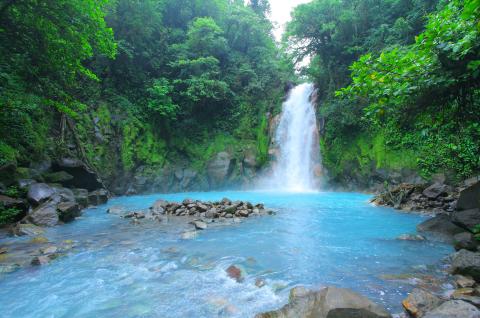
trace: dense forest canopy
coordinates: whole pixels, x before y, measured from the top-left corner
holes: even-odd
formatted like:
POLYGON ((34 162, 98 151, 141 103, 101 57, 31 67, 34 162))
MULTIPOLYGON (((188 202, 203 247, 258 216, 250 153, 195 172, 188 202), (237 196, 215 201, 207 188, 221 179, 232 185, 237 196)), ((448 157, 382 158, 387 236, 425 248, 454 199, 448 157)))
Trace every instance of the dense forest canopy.
POLYGON ((0 9, 0 78, 2 111, 0 117, 0 163, 15 162, 22 164, 48 156, 52 157, 71 152, 73 148, 63 136, 71 129, 76 137, 76 151, 92 166, 108 174, 118 169, 127 171, 143 165, 160 167, 180 156, 190 158, 198 168, 216 148, 242 140, 256 148, 266 160, 264 115, 269 109, 278 105, 285 81, 293 76, 291 63, 286 60, 272 38, 272 25, 266 17, 269 10, 269 1, 252 1, 246 5, 241 1, 217 0, 130 0, 102 1, 66 0, 60 1, 16 0, 3 2, 0 9), (121 158, 120 167, 116 163, 118 150, 121 158))
POLYGON ((464 178, 479 172, 480 161, 480 122, 479 77, 480 47, 479 0, 429 1, 403 0, 380 1, 374 0, 315 0, 300 6, 293 12, 293 20, 288 26, 285 38, 291 53, 298 61, 309 55, 313 63, 304 71, 318 84, 320 95, 320 114, 326 118, 322 141, 324 161, 333 178, 343 181, 368 177, 378 169, 404 168, 419 169, 424 177, 440 172, 446 172, 454 178, 464 178))

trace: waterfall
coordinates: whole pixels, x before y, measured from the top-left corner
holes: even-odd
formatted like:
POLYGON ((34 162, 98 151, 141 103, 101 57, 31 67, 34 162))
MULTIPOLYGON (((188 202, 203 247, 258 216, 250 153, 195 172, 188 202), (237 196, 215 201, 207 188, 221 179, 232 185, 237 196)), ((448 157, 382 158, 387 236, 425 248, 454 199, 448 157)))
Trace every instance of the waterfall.
POLYGON ((267 183, 269 188, 277 190, 294 191, 311 191, 319 188, 318 187, 319 165, 320 161, 318 131, 314 105, 310 99, 314 90, 314 85, 306 83, 293 88, 283 106, 282 112, 275 136, 275 142, 278 148, 276 161, 273 165, 273 171, 267 183))

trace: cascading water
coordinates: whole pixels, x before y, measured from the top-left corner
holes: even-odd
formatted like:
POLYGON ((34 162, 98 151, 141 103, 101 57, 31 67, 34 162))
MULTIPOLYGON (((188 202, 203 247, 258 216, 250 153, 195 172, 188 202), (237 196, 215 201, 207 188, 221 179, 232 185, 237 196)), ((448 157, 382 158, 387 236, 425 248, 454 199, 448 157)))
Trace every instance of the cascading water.
POLYGON ((273 177, 270 181, 270 187, 278 190, 295 191, 310 191, 314 190, 318 187, 318 183, 315 177, 320 162, 317 123, 314 106, 311 99, 314 88, 313 84, 306 83, 298 86, 292 89, 287 100, 283 105, 283 109, 275 137, 275 141, 278 147, 278 157, 276 162, 273 167, 273 177))

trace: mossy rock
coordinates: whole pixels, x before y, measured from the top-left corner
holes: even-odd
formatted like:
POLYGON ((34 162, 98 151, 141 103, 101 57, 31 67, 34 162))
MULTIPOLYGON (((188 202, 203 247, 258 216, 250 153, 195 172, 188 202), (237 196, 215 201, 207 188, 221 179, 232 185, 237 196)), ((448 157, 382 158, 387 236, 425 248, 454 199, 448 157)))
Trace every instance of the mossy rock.
POLYGON ((73 179, 74 177, 70 174, 64 171, 58 171, 60 172, 47 173, 43 175, 44 178, 46 182, 53 183, 57 183, 61 184, 69 181, 73 179))

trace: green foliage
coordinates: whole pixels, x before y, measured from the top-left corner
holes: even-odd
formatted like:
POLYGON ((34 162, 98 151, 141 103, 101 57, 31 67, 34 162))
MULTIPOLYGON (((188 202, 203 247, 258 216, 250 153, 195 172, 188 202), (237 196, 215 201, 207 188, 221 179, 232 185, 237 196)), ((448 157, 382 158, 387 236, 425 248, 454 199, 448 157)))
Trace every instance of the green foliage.
POLYGON ((9 224, 16 221, 18 218, 22 213, 22 211, 16 208, 6 208, 2 205, 0 205, 0 226, 9 224))
POLYGON ((171 96, 168 94, 171 94, 173 90, 173 86, 169 84, 169 80, 164 78, 160 78, 162 79, 155 80, 151 88, 147 89, 150 94, 150 98, 148 104, 148 108, 152 111, 154 115, 158 116, 163 119, 172 120, 176 119, 176 116, 179 110, 179 106, 173 103, 171 96))
POLYGON ((268 126, 268 121, 266 116, 262 116, 257 132, 257 158, 260 165, 264 165, 267 162, 268 158, 269 141, 268 126))

